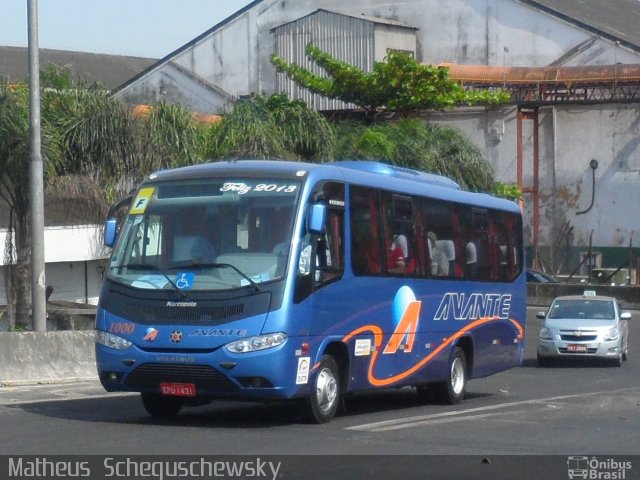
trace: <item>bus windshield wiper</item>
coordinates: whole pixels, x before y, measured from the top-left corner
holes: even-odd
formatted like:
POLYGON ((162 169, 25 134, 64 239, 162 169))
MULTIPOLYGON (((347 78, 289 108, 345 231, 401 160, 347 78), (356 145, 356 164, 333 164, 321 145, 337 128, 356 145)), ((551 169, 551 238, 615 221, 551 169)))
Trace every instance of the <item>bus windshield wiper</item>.
POLYGON ((168 276, 168 274, 158 267, 153 265, 141 263, 131 263, 129 264, 120 265, 108 267, 111 269, 120 269, 124 268, 134 270, 148 270, 152 272, 161 274, 169 283, 175 291, 179 293, 182 298, 187 298, 186 293, 178 287, 174 281, 168 276))
POLYGON ((192 263, 189 263, 179 268, 229 268, 233 270, 239 274, 243 278, 249 282, 249 283, 254 289, 256 293, 260 292, 261 290, 258 284, 247 275, 234 265, 226 263, 205 263, 196 262, 192 263))

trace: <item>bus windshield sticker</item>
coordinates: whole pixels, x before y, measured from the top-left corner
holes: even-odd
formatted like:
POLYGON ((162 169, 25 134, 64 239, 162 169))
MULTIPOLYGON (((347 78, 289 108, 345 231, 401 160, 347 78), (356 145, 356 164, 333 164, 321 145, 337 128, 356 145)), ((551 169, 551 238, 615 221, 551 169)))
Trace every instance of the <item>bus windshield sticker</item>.
POLYGON ((248 185, 243 182, 225 182, 220 189, 221 192, 234 192, 243 195, 250 192, 263 193, 295 193, 298 187, 299 186, 293 184, 267 183, 259 183, 254 186, 248 185))
POLYGON ((168 281, 164 276, 160 275, 144 275, 134 281, 131 285, 136 288, 147 289, 163 289, 167 285, 168 281))
POLYGON ((296 384, 307 384, 309 375, 310 365, 310 357, 298 357, 298 363, 296 377, 296 384))
POLYGON ((144 213, 153 194, 155 189, 153 186, 148 188, 144 188, 139 191, 131 207, 130 214, 144 214, 144 213))
POLYGON ((176 287, 181 290, 189 290, 193 287, 195 276, 194 272, 180 272, 177 276, 176 283, 176 287))

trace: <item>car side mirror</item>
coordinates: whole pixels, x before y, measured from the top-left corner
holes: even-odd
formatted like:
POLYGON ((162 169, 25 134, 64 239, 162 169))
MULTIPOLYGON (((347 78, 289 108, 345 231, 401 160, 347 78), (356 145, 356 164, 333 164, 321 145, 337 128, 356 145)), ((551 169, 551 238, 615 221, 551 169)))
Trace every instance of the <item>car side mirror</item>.
POLYGON ((622 311, 620 315, 620 319, 624 320, 628 320, 631 319, 632 316, 630 312, 628 311, 622 311))
POLYGON ((108 247, 114 247, 117 237, 117 220, 114 218, 110 218, 106 220, 105 224, 104 245, 108 247))
POLYGON ((310 208, 308 218, 307 229, 309 233, 316 234, 320 234, 324 233, 327 210, 326 205, 320 204, 313 204, 310 208))
POLYGON ((545 319, 546 317, 546 312, 542 311, 540 311, 536 313, 536 317, 540 319, 545 319))

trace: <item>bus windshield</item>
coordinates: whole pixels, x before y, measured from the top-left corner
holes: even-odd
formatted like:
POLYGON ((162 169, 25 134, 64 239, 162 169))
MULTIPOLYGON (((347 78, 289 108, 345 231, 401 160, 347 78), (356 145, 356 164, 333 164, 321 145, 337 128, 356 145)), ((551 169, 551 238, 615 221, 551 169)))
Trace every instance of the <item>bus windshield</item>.
POLYGON ((295 207, 300 188, 299 182, 279 179, 241 179, 205 179, 164 182, 143 185, 134 200, 122 228, 109 265, 108 278, 137 289, 158 289, 187 291, 224 290, 244 287, 259 288, 259 284, 279 279, 284 276, 290 249, 295 207))

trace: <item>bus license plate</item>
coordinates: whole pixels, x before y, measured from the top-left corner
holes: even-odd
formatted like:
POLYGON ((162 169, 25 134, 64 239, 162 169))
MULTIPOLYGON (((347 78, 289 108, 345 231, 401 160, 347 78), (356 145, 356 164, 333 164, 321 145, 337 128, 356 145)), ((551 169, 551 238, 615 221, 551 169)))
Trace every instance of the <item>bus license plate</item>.
POLYGON ((588 346, 584 345, 569 344, 567 347, 567 351, 570 352, 575 352, 579 353, 583 352, 587 352, 587 347, 588 346))
POLYGON ((178 383, 171 383, 161 382, 160 385, 162 395, 169 396, 194 397, 196 394, 196 389, 194 384, 178 383))

